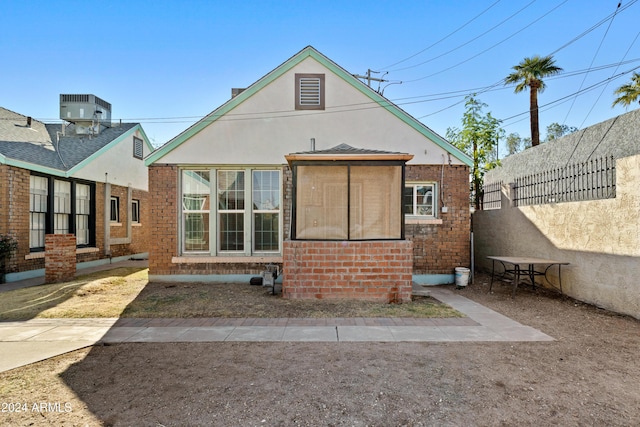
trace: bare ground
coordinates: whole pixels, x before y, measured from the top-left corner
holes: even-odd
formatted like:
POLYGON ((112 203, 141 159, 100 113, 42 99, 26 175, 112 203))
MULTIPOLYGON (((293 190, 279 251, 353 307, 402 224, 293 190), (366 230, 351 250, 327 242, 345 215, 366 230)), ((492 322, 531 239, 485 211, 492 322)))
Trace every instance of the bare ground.
POLYGON ((25 403, 26 412, 0 412, 0 425, 98 425, 173 426, 204 425, 227 426, 402 426, 492 426, 497 425, 640 426, 640 364, 638 360, 640 344, 640 322, 543 291, 521 289, 512 301, 509 286, 494 286, 494 294, 488 294, 487 276, 477 276, 474 284, 457 292, 557 339, 553 342, 525 343, 229 343, 124 344, 86 349, 0 374, 0 403, 25 403))

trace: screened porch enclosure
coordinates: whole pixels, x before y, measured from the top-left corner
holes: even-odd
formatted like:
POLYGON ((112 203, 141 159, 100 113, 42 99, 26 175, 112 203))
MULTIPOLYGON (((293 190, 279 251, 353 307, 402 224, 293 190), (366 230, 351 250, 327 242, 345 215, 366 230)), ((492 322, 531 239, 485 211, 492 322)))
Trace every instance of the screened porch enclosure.
POLYGON ((347 165, 335 165, 296 166, 296 210, 295 235, 297 239, 343 240, 401 239, 403 237, 401 220, 402 166, 373 165, 361 166, 347 165))
POLYGON ((355 149, 344 144, 328 150, 286 155, 292 169, 293 179, 292 240, 397 240, 404 239, 403 203, 405 162, 413 157, 407 154, 355 149))

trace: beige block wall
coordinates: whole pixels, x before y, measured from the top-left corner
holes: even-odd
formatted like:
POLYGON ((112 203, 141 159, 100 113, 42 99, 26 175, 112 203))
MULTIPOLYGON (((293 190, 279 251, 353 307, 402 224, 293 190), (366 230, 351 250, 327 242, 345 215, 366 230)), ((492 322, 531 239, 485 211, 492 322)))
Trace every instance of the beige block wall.
MULTIPOLYGON (((617 159, 616 170, 616 198, 602 200, 517 207, 510 207, 510 202, 503 191, 502 209, 476 212, 473 217, 475 265, 490 272, 491 262, 485 258, 490 255, 543 257, 566 261, 571 265, 562 268, 562 283, 565 293, 575 298, 610 310, 640 318, 640 190, 640 155, 617 159)), ((557 282, 555 268, 550 279, 557 282)))

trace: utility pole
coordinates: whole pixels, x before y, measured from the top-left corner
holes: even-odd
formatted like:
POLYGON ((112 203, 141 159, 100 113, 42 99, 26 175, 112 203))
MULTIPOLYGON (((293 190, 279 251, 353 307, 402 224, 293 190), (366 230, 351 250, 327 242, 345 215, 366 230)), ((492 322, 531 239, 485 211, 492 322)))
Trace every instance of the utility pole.
POLYGON ((371 77, 371 73, 378 73, 379 75, 380 72, 373 71, 370 69, 367 70, 367 74, 366 76, 362 76, 354 73, 354 77, 367 80, 367 84, 370 88, 371 86, 371 81, 383 82, 387 82, 388 80, 383 79, 379 78, 371 77))

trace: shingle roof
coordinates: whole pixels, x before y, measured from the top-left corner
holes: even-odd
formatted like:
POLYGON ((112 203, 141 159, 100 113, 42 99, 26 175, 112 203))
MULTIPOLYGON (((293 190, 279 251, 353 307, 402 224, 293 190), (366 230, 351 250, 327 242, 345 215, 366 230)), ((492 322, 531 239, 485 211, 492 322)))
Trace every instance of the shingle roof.
POLYGON ((319 150, 309 151, 294 153, 293 154, 307 154, 311 155, 315 154, 322 155, 332 154, 339 155, 349 154, 358 155, 362 155, 379 154, 383 155, 392 154, 405 154, 405 153, 377 150, 356 148, 344 143, 331 148, 323 150, 319 150))
POLYGON ((128 123, 109 128, 104 127, 98 135, 75 135, 75 125, 71 124, 65 127, 65 136, 61 135, 62 128, 61 124, 45 124, 34 119, 31 123, 31 127, 27 126, 27 117, 4 108, 0 107, 0 155, 8 158, 62 171, 67 171, 111 143, 137 125, 136 123, 128 123))

